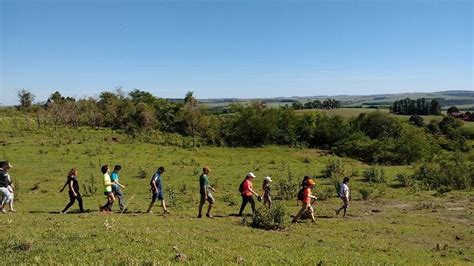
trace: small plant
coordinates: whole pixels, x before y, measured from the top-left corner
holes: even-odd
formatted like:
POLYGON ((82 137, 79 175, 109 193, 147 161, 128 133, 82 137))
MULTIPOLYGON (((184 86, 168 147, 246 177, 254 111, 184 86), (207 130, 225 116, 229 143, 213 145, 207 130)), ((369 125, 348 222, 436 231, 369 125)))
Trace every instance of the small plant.
POLYGON ((302 160, 302 162, 307 164, 311 163, 310 159, 308 157, 304 157, 302 160))
POLYGON ((336 160, 330 159, 326 165, 324 170, 323 173, 323 177, 326 178, 336 178, 337 180, 342 179, 345 175, 345 167, 344 163, 340 160, 336 160))
POLYGON ((226 193, 223 199, 224 203, 225 201, 228 205, 229 206, 235 206, 239 203, 238 202, 234 197, 230 196, 230 194, 226 193))
POLYGON ((188 190, 187 191, 187 187, 186 184, 182 184, 182 185, 179 190, 181 194, 186 194, 188 190))
POLYGON ((282 205, 277 203, 273 205, 272 209, 265 208, 267 207, 262 207, 256 210, 255 215, 250 225, 255 228, 258 228, 268 230, 280 230, 286 228, 286 221, 287 211, 282 205))
POLYGON ((27 251, 31 250, 32 246, 32 243, 29 241, 21 241, 19 242, 14 244, 13 249, 13 250, 18 251, 27 251))
POLYGON ((297 192, 298 188, 298 184, 293 182, 292 177, 291 171, 289 171, 288 174, 288 178, 285 180, 280 181, 278 185, 278 197, 286 200, 289 200, 294 198, 297 192))
POLYGON ((372 197, 370 196, 373 194, 373 190, 369 188, 365 187, 367 188, 363 188, 359 189, 359 192, 363 200, 367 200, 372 197))
POLYGON ((400 173, 396 175, 397 182, 398 181, 402 187, 412 187, 414 185, 414 181, 412 177, 412 176, 406 174, 402 174, 400 173))
POLYGON ((166 194, 168 195, 167 197, 170 204, 170 205, 175 206, 176 206, 176 194, 173 188, 169 186, 166 189, 166 194))
POLYGON ((88 179, 83 182, 83 192, 84 190, 83 196, 87 197, 95 195, 97 191, 97 188, 95 183, 95 179, 93 175, 91 174, 88 179))
POLYGON ((364 180, 367 182, 374 183, 384 183, 385 181, 385 174, 384 169, 376 166, 371 166, 370 168, 366 169, 363 173, 364 180))
POLYGON ((332 197, 333 197, 334 193, 335 192, 333 188, 331 188, 325 187, 325 188, 319 191, 316 191, 315 195, 317 196, 318 200, 323 201, 324 201, 332 197))
POLYGON ((148 174, 145 168, 140 168, 136 177, 142 179, 144 179, 148 177, 148 174))

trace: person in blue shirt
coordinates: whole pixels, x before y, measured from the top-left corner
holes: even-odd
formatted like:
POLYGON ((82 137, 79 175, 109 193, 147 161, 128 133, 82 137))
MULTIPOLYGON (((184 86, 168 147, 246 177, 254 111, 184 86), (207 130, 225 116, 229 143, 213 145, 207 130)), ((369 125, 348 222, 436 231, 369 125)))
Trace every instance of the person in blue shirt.
POLYGON ((164 188, 162 182, 162 175, 165 171, 164 167, 159 167, 157 171, 152 177, 150 181, 150 185, 151 187, 150 189, 152 193, 152 200, 147 211, 147 213, 151 213, 151 209, 157 198, 159 201, 160 199, 164 214, 169 214, 169 211, 167 210, 163 192, 164 188))
POLYGON ((114 169, 110 176, 112 184, 112 191, 117 198, 118 198, 120 210, 122 212, 126 211, 124 208, 124 201, 123 197, 122 188, 124 188, 126 187, 119 183, 119 173, 122 168, 121 165, 115 165, 114 169))

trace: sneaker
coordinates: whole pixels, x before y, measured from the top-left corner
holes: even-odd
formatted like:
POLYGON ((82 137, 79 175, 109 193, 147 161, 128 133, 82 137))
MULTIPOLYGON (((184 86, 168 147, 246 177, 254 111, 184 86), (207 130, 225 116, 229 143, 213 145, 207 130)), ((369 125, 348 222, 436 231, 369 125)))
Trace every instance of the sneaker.
POLYGON ((200 214, 196 217, 198 218, 202 218, 202 215, 200 214))
POLYGON ((17 211, 14 209, 10 209, 9 212, 11 212, 15 213, 17 211))
POLYGON ((62 212, 64 211, 60 211, 60 214, 66 214, 68 212, 66 211, 62 212))
POLYGON ((164 210, 163 214, 169 214, 171 213, 167 210, 164 210))
POLYGON ((335 211, 336 215, 339 215, 340 210, 338 209, 336 210, 335 211))
POLYGON ((206 214, 206 218, 207 217, 212 219, 214 217, 210 214, 206 214))
POLYGON ((7 212, 3 209, 2 208, 0 212, 6 214, 7 212))

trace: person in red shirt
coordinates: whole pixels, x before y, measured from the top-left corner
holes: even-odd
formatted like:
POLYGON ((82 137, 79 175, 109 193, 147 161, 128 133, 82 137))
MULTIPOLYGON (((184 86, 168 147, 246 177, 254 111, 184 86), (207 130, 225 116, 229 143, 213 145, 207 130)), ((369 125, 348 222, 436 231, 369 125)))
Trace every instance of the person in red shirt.
POLYGON ((239 212, 239 216, 242 216, 243 211, 248 203, 250 202, 252 210, 254 216, 255 214, 255 202, 253 196, 254 195, 259 196, 253 189, 252 181, 256 176, 252 173, 248 173, 244 181, 243 181, 239 190, 241 194, 242 198, 242 204, 239 212))
POLYGON ((314 180, 310 179, 309 179, 306 184, 304 191, 303 205, 299 212, 294 217, 292 222, 295 223, 300 217, 304 212, 308 210, 309 212, 313 223, 315 223, 314 210, 311 203, 312 200, 316 200, 318 198, 311 194, 311 190, 314 186, 315 184, 314 180))

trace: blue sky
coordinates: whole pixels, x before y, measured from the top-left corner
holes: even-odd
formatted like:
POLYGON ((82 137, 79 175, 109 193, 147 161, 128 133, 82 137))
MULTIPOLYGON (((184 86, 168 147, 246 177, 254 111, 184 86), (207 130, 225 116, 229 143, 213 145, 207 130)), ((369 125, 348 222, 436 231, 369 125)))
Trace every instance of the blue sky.
POLYGON ((58 89, 63 95, 79 97, 97 96, 99 92, 121 86, 127 91, 137 88, 148 91, 159 97, 183 97, 186 91, 192 90, 198 98, 236 97, 241 98, 261 97, 418 92, 461 89, 474 90, 473 47, 474 1, 401 0, 397 1, 148 1, 114 1, 110 0, 82 1, 0 0, 1 19, 0 74, 1 104, 8 105, 17 103, 16 91, 23 88, 31 90, 39 100, 46 100, 51 93, 58 89))

